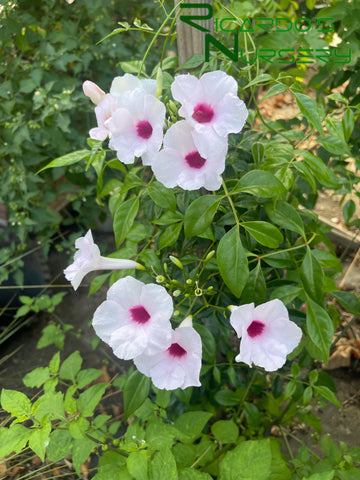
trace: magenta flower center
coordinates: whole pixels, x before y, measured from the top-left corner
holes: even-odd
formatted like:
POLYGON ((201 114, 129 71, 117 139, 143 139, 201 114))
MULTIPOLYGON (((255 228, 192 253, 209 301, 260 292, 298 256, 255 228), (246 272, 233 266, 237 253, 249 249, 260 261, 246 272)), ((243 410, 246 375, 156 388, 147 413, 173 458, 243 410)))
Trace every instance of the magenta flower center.
POLYGON ((192 118, 199 123, 208 123, 212 120, 214 115, 214 111, 211 106, 204 103, 199 103, 201 104, 196 105, 193 113, 192 118))
POLYGON ((142 138, 144 139, 148 139, 151 137, 153 130, 153 129, 150 123, 146 120, 141 120, 143 121, 139 121, 136 126, 137 135, 142 138))
POLYGON ((185 159, 187 163, 191 168, 198 169, 202 168, 202 166, 206 163, 206 159, 202 158, 197 150, 186 155, 185 159))
POLYGON ((178 343, 173 343, 168 349, 169 354, 174 357, 180 358, 184 356, 187 353, 185 349, 181 347, 178 343))
POLYGON ((266 325, 261 322, 254 319, 247 329, 247 332, 250 337, 253 338, 258 336, 261 335, 266 325))
POLYGON ((150 319, 150 315, 147 311, 143 306, 139 305, 139 306, 132 307, 130 310, 130 314, 133 321, 139 324, 144 324, 150 319))

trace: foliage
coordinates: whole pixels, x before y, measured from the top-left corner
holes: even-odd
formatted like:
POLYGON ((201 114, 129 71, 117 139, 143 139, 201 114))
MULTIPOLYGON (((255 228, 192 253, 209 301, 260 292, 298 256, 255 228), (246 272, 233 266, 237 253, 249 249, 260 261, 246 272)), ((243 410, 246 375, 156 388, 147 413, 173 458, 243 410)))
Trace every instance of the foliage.
MULTIPOLYGON (((108 204, 113 219, 118 258, 133 258, 147 269, 136 273, 137 278, 146 283, 157 281, 172 295, 175 307, 173 325, 191 314, 203 345, 202 387, 171 392, 155 389, 148 378, 131 369, 111 382, 98 382, 101 370, 83 369, 79 351, 61 361, 59 352, 54 355, 48 367, 40 367, 24 377, 26 387, 42 389, 34 402, 21 392, 3 389, 0 400, 3 409, 9 413, 0 432, 0 457, 20 452, 27 446, 41 458, 55 462, 71 455, 76 473, 81 476, 81 464, 94 452, 98 457, 95 480, 118 478, 153 479, 183 479, 256 480, 269 478, 284 479, 356 479, 360 458, 360 448, 339 447, 326 435, 320 439, 324 457, 320 459, 303 444, 294 458, 287 458, 280 449, 283 444, 287 447, 292 425, 303 423, 321 437, 321 422, 312 412, 313 405, 330 402, 340 407, 331 377, 317 368, 320 362, 327 362, 338 318, 328 300, 336 300, 357 316, 359 300, 353 293, 340 292, 333 279, 342 267, 327 236, 328 229, 312 211, 320 188, 347 193, 358 180, 355 174, 343 168, 352 156, 353 130, 360 114, 356 105, 347 101, 330 109, 333 98, 328 92, 317 102, 292 74, 271 69, 265 74, 255 64, 249 68, 240 68, 215 51, 209 63, 199 63, 192 72, 197 75, 220 68, 236 78, 240 94, 249 98, 250 115, 244 133, 231 136, 222 187, 215 193, 166 188, 153 177, 149 168, 138 163, 125 167, 98 141, 88 141, 90 149, 55 158, 48 167, 64 168, 70 164, 83 172, 92 164, 97 175, 96 197, 99 204, 108 204), (268 373, 256 367, 252 370, 235 362, 237 349, 229 324, 228 306, 253 302, 257 305, 275 297, 285 303, 292 320, 303 329, 303 340, 281 371, 268 373), (299 113, 292 121, 265 121, 259 111, 256 92, 260 86, 269 87, 269 92, 289 91, 298 105, 299 113), (98 412, 107 395, 121 393, 123 400, 123 412, 119 419, 98 412)), ((177 107, 172 99, 169 86, 176 74, 171 63, 164 67, 162 98, 169 112, 168 126, 176 121, 177 107)), ((37 348, 54 343, 61 350, 66 330, 51 324, 44 331, 37 348)), ((107 281, 111 284, 129 273, 122 271, 96 277, 89 290, 93 294, 107 281)), ((142 61, 126 62, 128 71, 144 71, 142 61)), ((231 2, 232 9, 242 2, 231 2)), ((348 221, 352 209, 348 207, 348 221)))

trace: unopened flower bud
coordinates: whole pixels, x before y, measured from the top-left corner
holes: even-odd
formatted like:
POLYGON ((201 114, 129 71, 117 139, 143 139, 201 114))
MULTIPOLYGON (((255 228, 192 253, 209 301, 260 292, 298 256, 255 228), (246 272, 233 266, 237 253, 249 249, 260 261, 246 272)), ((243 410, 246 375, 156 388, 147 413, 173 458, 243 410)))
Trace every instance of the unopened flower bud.
POLYGON ((169 258, 172 262, 173 263, 179 268, 182 270, 183 270, 183 266, 179 259, 175 257, 170 255, 169 258))
POLYGON ((178 316, 180 313, 180 311, 179 310, 175 310, 173 314, 174 316, 178 316))
POLYGON ((165 281, 165 277, 161 275, 157 275, 156 278, 156 282, 159 283, 163 283, 165 281))
POLYGON ((205 262, 207 262, 214 256, 215 252, 215 250, 213 250, 209 252, 205 259, 205 262))
POLYGON ((173 292, 173 296, 176 297, 178 297, 181 293, 181 291, 180 290, 176 290, 173 292))
POLYGON ((86 80, 83 84, 83 91, 85 95, 89 97, 96 106, 105 95, 105 92, 93 82, 86 80))
POLYGON ((193 280, 191 279, 187 279, 186 282, 186 284, 191 285, 193 284, 193 280))
POLYGON ((158 68, 156 80, 156 97, 159 98, 161 97, 163 85, 162 69, 160 68, 158 68))

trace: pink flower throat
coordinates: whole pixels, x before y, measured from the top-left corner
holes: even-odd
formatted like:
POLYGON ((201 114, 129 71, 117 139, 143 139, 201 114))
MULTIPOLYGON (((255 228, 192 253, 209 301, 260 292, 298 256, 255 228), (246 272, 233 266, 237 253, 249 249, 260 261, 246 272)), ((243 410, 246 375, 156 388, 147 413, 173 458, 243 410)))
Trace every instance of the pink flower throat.
POLYGON ((144 307, 140 305, 136 306, 135 306, 130 309, 130 314, 133 321, 139 324, 144 324, 150 319, 150 315, 144 307))
POLYGON ((192 118, 199 123, 208 123, 212 120, 214 115, 214 111, 210 105, 203 103, 199 103, 201 104, 196 105, 193 113, 192 118))
POLYGON ((265 327, 265 324, 257 320, 254 320, 249 326, 247 329, 247 332, 251 339, 258 336, 261 335, 265 327))
POLYGON ((179 358, 180 358, 187 354, 186 350, 177 343, 173 343, 167 350, 171 356, 179 358))
POLYGON ((202 158, 197 150, 186 155, 185 159, 190 168, 198 169, 202 168, 206 161, 203 157, 202 158))
POLYGON ((148 139, 151 137, 153 130, 153 129, 150 123, 146 120, 141 120, 143 121, 139 121, 136 126, 137 135, 142 138, 144 139, 148 139))

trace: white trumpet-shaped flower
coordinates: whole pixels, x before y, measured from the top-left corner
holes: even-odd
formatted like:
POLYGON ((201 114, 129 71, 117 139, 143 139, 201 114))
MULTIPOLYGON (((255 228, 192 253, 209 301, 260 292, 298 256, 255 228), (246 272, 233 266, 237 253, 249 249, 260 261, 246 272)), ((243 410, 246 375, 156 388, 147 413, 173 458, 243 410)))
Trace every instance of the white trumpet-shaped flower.
POLYGON ((85 236, 75 240, 75 247, 78 249, 75 253, 74 258, 74 262, 64 270, 65 278, 70 281, 74 289, 77 290, 84 276, 92 271, 99 270, 118 270, 138 268, 144 268, 136 262, 132 260, 124 259, 110 258, 101 256, 98 246, 94 243, 91 231, 90 229, 85 236))

